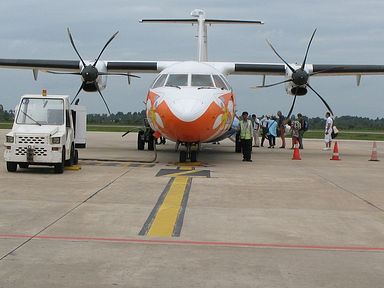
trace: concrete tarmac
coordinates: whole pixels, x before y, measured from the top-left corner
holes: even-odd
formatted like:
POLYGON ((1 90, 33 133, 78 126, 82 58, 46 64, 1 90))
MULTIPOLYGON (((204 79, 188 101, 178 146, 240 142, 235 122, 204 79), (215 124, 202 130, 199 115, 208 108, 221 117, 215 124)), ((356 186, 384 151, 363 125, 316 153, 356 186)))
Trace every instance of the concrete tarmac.
MULTIPOLYGON (((384 142, 378 142, 379 162, 370 162, 372 141, 338 141, 341 161, 331 161, 332 151, 321 151, 324 143, 320 140, 305 140, 305 150, 300 150, 302 160, 292 160, 292 149, 253 148, 252 163, 242 162, 241 154, 234 153, 233 143, 227 140, 218 145, 204 144, 199 155, 200 166, 193 167, 196 171, 209 170, 197 176, 186 166, 179 165, 174 143, 157 146, 157 159, 153 151, 136 151, 136 134, 129 134, 122 139, 121 133, 89 132, 87 143, 88 147, 79 151, 81 170, 66 170, 62 175, 54 174, 52 168, 35 166, 29 169, 18 169, 16 173, 7 173, 3 157, 0 161, 0 287, 258 287, 384 287, 384 158, 384 142), (139 235, 149 225, 155 225, 157 215, 172 211, 172 205, 183 207, 183 213, 178 213, 176 225, 180 228, 180 236, 139 235), (175 186, 173 178, 191 177, 189 186, 175 186), (172 202, 171 193, 181 193, 181 203, 172 202)), ((172 218, 168 215, 162 218, 161 226, 172 218)), ((7 130, 0 130, 0 138, 2 143, 7 130)))

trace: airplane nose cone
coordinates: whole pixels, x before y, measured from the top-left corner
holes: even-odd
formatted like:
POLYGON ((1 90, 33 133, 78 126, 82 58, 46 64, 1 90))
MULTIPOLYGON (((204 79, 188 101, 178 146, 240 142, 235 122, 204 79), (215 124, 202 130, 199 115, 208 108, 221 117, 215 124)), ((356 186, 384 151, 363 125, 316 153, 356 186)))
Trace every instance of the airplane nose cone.
POLYGON ((190 122, 195 120, 199 118, 204 113, 207 108, 204 104, 202 100, 192 99, 188 98, 190 99, 180 99, 174 100, 170 107, 175 116, 181 120, 186 122, 190 122))

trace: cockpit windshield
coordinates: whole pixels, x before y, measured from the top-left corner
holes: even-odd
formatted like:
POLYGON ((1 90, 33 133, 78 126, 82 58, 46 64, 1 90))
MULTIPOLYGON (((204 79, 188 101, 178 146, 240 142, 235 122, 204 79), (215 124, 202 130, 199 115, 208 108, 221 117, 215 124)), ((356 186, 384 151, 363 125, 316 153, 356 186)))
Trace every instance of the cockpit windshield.
POLYGON ((224 81, 223 80, 219 75, 213 75, 213 77, 215 84, 216 87, 224 90, 224 89, 228 90, 228 88, 224 81))
POLYGON ((198 89, 205 89, 218 88, 224 90, 231 90, 230 86, 223 76, 215 74, 209 75, 211 74, 160 74, 154 81, 152 85, 152 89, 160 87, 174 87, 179 88, 182 86, 187 86, 198 87, 198 89))
POLYGON ((191 86, 198 87, 214 87, 213 81, 212 80, 211 75, 204 75, 196 74, 192 74, 191 79, 191 86))
POLYGON ((153 89, 160 87, 162 87, 164 84, 168 75, 166 74, 161 74, 154 82, 154 84, 152 86, 153 89))
POLYGON ((184 86, 188 86, 188 74, 170 74, 165 85, 165 86, 176 87, 184 86))
POLYGON ((44 125, 64 125, 64 103, 62 99, 56 99, 48 98, 44 99, 28 98, 23 98, 18 113, 16 121, 17 124, 44 125))

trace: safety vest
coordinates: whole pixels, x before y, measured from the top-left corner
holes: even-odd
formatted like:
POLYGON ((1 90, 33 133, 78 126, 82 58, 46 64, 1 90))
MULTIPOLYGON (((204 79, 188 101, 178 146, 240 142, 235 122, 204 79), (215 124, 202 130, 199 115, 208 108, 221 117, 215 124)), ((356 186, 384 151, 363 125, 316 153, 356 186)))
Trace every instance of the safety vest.
POLYGON ((247 122, 244 122, 242 119, 240 122, 240 139, 244 139, 247 140, 252 139, 252 124, 250 120, 247 120, 247 122))

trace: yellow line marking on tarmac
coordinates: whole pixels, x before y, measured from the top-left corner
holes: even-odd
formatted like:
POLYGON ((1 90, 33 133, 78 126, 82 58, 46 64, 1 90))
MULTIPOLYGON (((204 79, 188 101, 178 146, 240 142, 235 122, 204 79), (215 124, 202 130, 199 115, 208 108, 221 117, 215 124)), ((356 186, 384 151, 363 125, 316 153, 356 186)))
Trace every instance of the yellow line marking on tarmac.
POLYGON ((175 165, 180 167, 178 168, 185 167, 193 167, 202 166, 206 166, 206 164, 202 162, 198 161, 200 162, 185 162, 183 163, 179 162, 175 164, 172 164, 172 166, 175 165))
POLYGON ((179 170, 186 170, 186 171, 190 170, 194 170, 194 167, 188 166, 184 166, 182 167, 178 167, 179 170))
POLYGON ((179 172, 165 175, 168 177, 176 177, 189 176, 189 174, 195 174, 196 172, 196 170, 187 170, 189 171, 179 172))
POLYGON ((81 170, 81 166, 79 165, 74 165, 70 166, 64 167, 65 170, 71 170, 76 171, 81 170))
POLYGON ((148 236, 157 237, 171 237, 179 214, 180 209, 184 194, 186 190, 188 183, 188 177, 183 176, 175 177, 174 181, 171 186, 168 193, 159 209, 155 218, 147 234, 148 236))

